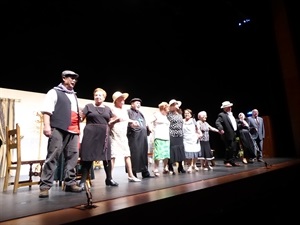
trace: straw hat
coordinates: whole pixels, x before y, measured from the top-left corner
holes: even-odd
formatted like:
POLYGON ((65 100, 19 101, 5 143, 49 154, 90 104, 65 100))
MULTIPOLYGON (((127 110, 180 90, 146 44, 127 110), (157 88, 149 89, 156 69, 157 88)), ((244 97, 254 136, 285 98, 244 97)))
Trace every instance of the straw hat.
POLYGON ((122 93, 118 91, 116 91, 112 96, 113 102, 115 102, 118 98, 123 97, 125 101, 128 97, 130 95, 127 93, 122 93))
POLYGON ((229 101, 224 101, 222 104, 221 109, 225 108, 230 107, 234 104, 229 101))

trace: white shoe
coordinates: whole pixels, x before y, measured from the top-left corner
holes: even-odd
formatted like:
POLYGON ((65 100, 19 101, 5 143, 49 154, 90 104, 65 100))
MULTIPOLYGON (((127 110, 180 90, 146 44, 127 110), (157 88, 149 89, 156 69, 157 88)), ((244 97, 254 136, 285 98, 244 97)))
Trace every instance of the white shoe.
POLYGON ((199 168, 196 166, 194 166, 194 170, 197 171, 199 171, 199 168))
POLYGON ((135 177, 128 177, 129 182, 140 182, 141 180, 135 177))
POLYGON ((155 177, 159 177, 160 175, 159 171, 157 169, 153 171, 155 177))

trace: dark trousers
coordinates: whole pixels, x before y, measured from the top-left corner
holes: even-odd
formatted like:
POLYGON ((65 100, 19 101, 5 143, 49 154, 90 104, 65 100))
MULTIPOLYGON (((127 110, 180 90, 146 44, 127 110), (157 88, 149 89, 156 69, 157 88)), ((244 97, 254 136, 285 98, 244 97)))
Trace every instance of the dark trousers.
POLYGON ((225 155, 224 164, 228 163, 232 164, 236 162, 235 161, 238 149, 237 148, 238 146, 236 141, 235 139, 233 140, 224 140, 225 150, 225 155))
POLYGON ((47 154, 45 162, 43 166, 40 182, 40 189, 50 189, 53 185, 55 174, 59 159, 62 153, 64 156, 64 182, 67 186, 76 184, 76 168, 78 160, 79 154, 78 147, 79 135, 70 133, 54 128, 52 131, 52 136, 48 139, 47 154))
POLYGON ((257 159, 262 159, 263 157, 262 148, 263 150, 263 140, 261 140, 258 138, 253 140, 255 141, 257 146, 257 150, 256 155, 257 159))

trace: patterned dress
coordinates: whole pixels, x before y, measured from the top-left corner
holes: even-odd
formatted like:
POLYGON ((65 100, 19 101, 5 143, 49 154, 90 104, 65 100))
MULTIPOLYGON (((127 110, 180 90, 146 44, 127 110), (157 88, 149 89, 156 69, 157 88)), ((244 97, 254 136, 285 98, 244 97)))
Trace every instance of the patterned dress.
POLYGON ((210 129, 209 128, 209 124, 206 122, 205 122, 198 120, 197 122, 200 130, 201 130, 203 135, 202 136, 200 139, 201 151, 201 153, 199 159, 204 160, 204 159, 208 160, 212 160, 214 159, 213 152, 212 154, 209 138, 209 133, 210 129))
POLYGON ((169 133, 170 131, 170 163, 179 162, 181 162, 185 160, 185 153, 183 141, 183 118, 181 114, 173 112, 168 112, 167 117, 170 122, 169 133))

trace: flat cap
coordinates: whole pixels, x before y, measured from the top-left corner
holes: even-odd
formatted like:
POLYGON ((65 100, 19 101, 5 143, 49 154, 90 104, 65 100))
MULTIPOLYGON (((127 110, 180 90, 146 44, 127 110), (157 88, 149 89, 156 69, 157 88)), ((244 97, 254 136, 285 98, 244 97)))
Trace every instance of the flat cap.
POLYGON ((64 70, 61 75, 63 76, 61 77, 70 76, 76 76, 77 79, 79 76, 78 74, 70 70, 64 70))
POLYGON ((130 100, 130 103, 137 101, 140 101, 138 102, 142 103, 142 100, 139 98, 134 98, 130 100))

